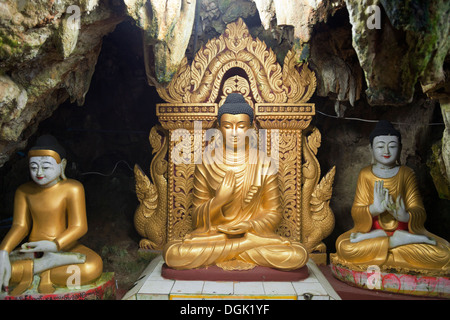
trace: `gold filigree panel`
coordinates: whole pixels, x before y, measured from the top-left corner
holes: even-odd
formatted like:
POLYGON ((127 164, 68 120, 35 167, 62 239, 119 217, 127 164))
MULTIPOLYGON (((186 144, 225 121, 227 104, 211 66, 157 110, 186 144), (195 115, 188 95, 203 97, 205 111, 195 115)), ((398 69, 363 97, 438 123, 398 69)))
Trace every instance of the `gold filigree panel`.
POLYGON ((169 224, 168 233, 168 240, 178 239, 182 239, 186 233, 192 230, 192 215, 193 191, 195 163, 199 163, 204 146, 202 141, 203 133, 197 132, 193 130, 175 130, 171 132, 169 152, 169 190, 168 188, 169 197, 168 224, 169 224), (201 136, 196 138, 196 134, 201 136))
POLYGON ((283 212, 283 218, 277 230, 278 234, 291 240, 300 241, 301 234, 301 202, 297 192, 300 188, 301 171, 299 168, 299 162, 301 162, 301 133, 296 130, 281 130, 278 134, 277 140, 273 144, 278 146, 278 181, 281 199, 281 205, 283 212))
POLYGON ((192 221, 193 181, 193 177, 195 165, 191 164, 182 164, 178 165, 173 165, 171 175, 171 185, 174 189, 169 190, 169 198, 171 202, 169 205, 169 225, 168 240, 178 239, 182 239, 186 233, 192 230, 192 221))

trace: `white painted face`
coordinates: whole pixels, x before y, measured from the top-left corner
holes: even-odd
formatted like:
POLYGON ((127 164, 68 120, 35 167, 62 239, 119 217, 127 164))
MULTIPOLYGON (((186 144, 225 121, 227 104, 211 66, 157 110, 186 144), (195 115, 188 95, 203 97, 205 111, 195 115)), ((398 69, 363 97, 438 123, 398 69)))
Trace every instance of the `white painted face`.
POLYGON ((49 187, 54 185, 58 182, 62 172, 62 161, 59 165, 54 158, 50 156, 36 156, 29 159, 29 167, 32 180, 39 185, 43 187, 49 187))
POLYGON ((400 150, 399 138, 397 136, 383 135, 382 136, 378 136, 374 138, 372 146, 373 155, 376 163, 387 166, 395 166, 400 150))

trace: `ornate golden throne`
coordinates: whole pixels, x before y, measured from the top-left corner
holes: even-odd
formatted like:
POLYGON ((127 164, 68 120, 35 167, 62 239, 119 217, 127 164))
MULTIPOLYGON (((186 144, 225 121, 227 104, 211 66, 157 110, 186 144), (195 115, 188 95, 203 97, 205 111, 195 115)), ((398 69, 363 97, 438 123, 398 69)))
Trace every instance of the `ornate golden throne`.
POLYGON ((154 155, 150 168, 151 181, 139 166, 135 165, 136 191, 140 204, 135 213, 135 228, 143 238, 140 243, 141 248, 160 250, 168 240, 181 239, 193 228, 191 224, 193 176, 195 166, 205 147, 205 131, 215 127, 218 109, 230 92, 240 92, 255 110, 255 125, 257 130, 266 129, 265 142, 260 134, 259 143, 266 143, 269 155, 277 152, 279 186, 282 199, 283 219, 277 230, 278 234, 291 240, 303 243, 308 249, 314 261, 320 264, 326 264, 326 248, 322 240, 330 234, 334 227, 334 215, 329 206, 335 171, 334 167, 320 180, 320 166, 316 156, 321 140, 320 132, 309 125, 315 113, 315 105, 307 102, 316 89, 316 77, 306 64, 296 64, 293 50, 287 53, 282 67, 277 63, 275 54, 262 40, 252 38, 246 25, 241 19, 228 25, 222 36, 211 40, 199 50, 189 66, 186 57, 167 88, 158 88, 158 93, 167 103, 157 104, 156 111, 160 124, 151 129, 150 140, 154 155))

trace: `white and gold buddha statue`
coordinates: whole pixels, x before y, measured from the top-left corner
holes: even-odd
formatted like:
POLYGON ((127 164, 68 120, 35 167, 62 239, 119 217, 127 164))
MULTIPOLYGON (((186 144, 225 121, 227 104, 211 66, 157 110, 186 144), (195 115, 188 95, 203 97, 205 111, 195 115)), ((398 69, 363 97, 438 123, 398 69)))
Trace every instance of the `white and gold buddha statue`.
POLYGON ((28 152, 30 174, 33 180, 22 185, 16 190, 14 202, 14 210, 12 226, 0 245, 0 288, 12 286, 11 295, 20 295, 32 285, 33 278, 36 274, 40 276, 38 291, 42 293, 53 293, 56 286, 66 287, 67 279, 74 273, 67 271, 68 266, 75 265, 79 267, 80 273, 80 285, 86 284, 96 280, 102 273, 103 265, 101 257, 90 249, 82 245, 78 241, 87 231, 87 224, 84 189, 81 183, 75 180, 67 179, 64 172, 67 161, 65 157, 65 152, 53 136, 45 135, 38 138, 36 145, 28 152), (27 236, 29 240, 16 249, 27 236))
POLYGON ((387 121, 379 121, 370 136, 370 141, 374 164, 363 168, 359 174, 354 201, 351 212, 355 227, 339 236, 336 242, 336 253, 330 255, 331 261, 335 265, 339 264, 353 270, 364 271, 371 265, 379 266, 381 271, 390 272, 411 272, 430 274, 444 275, 449 273, 450 253, 450 247, 447 241, 427 231, 424 226, 426 218, 426 212, 419 191, 419 187, 413 170, 398 163, 401 147, 401 134, 387 121))

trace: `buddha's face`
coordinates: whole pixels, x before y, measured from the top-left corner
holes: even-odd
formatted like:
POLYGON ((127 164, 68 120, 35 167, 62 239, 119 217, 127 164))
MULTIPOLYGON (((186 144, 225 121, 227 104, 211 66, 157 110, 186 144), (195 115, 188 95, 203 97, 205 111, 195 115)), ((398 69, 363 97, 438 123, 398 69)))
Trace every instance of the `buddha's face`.
POLYGON ((243 145, 245 143, 246 133, 251 126, 250 121, 250 117, 246 114, 235 114, 237 115, 229 114, 223 114, 220 120, 220 125, 219 130, 221 131, 224 141, 226 149, 227 148, 233 149, 239 145, 243 145))
POLYGON ((62 173, 63 167, 62 161, 59 165, 53 157, 49 156, 34 156, 29 158, 29 166, 31 177, 34 182, 40 186, 45 187, 49 187, 55 185, 59 180, 62 173))
POLYGON ((397 160, 399 155, 400 149, 400 145, 398 136, 382 135, 383 136, 378 136, 374 138, 372 146, 373 155, 376 162, 383 165, 388 166, 395 166, 397 160))

